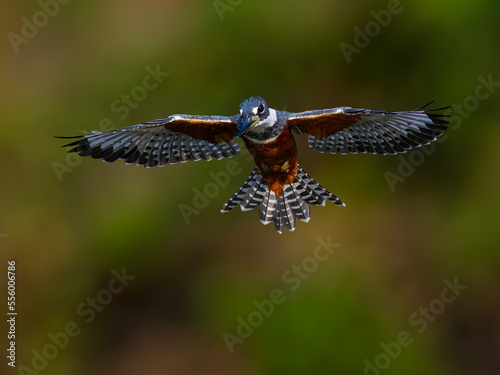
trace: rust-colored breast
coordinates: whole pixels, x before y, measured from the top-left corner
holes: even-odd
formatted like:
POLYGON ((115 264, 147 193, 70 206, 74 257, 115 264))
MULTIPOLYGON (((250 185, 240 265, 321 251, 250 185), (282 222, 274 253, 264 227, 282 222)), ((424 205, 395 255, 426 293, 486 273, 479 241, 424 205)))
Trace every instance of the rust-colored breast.
POLYGON ((243 138, 248 149, 253 156, 256 164, 267 184, 269 189, 275 192, 276 196, 282 195, 284 185, 293 183, 296 173, 295 167, 297 166, 297 153, 295 141, 288 125, 287 125, 279 136, 275 140, 268 143, 261 144, 253 141, 245 137, 243 138))
POLYGON ((163 125, 168 130, 185 134, 195 139, 201 139, 215 144, 232 141, 237 133, 237 128, 236 124, 228 122, 219 122, 207 121, 196 119, 178 119, 163 125))
POLYGON ((364 115, 362 114, 349 115, 341 113, 328 113, 310 117, 298 118, 289 120, 288 125, 296 127, 301 131, 320 139, 327 137, 353 125, 364 115))

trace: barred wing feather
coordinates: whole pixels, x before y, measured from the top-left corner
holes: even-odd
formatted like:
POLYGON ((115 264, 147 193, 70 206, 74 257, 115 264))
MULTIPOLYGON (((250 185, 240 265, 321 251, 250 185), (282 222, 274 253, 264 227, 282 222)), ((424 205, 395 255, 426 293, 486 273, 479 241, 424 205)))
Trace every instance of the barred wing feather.
POLYGON ((445 114, 435 113, 446 108, 431 110, 423 110, 425 106, 416 110, 400 112, 376 111, 346 107, 335 108, 326 110, 310 111, 290 114, 288 123, 294 131, 300 134, 307 133, 309 137, 308 142, 311 149, 321 152, 338 153, 342 154, 353 153, 393 154, 405 152, 412 148, 426 144, 436 139, 447 127, 448 122, 445 114))
POLYGON ((228 158, 240 153, 239 145, 234 138, 238 132, 234 117, 174 115, 166 118, 107 132, 94 132, 81 136, 65 138, 77 138, 77 140, 62 147, 74 147, 68 152, 77 152, 82 156, 88 156, 101 159, 107 162, 112 162, 118 159, 123 159, 126 164, 135 164, 147 167, 161 166, 189 161, 206 160, 228 158))

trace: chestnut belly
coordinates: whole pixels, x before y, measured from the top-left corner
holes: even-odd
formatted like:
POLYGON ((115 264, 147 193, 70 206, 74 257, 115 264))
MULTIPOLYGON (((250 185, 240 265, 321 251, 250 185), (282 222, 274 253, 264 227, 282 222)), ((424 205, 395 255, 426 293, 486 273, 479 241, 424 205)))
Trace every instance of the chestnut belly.
POLYGON ((287 125, 277 138, 267 143, 257 143, 248 138, 243 137, 245 143, 249 151, 254 158, 256 165, 267 184, 269 189, 273 191, 278 196, 282 195, 284 185, 293 183, 296 174, 297 158, 297 153, 296 144, 290 129, 287 125))

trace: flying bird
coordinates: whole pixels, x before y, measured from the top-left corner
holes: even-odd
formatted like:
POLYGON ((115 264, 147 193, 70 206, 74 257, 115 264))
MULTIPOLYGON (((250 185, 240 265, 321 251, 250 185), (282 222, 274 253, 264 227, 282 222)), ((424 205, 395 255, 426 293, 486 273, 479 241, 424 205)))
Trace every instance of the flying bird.
POLYGON ((307 134, 310 149, 323 153, 342 154, 352 153, 393 154, 402 153, 435 140, 447 127, 446 115, 438 112, 445 109, 425 110, 426 105, 415 110, 396 112, 341 107, 295 113, 269 108, 265 100, 257 95, 241 102, 239 114, 232 116, 213 116, 173 115, 165 118, 106 132, 94 132, 80 136, 63 138, 79 138, 63 147, 71 147, 68 152, 77 152, 82 156, 89 156, 109 162, 122 158, 126 163, 151 167, 201 160, 229 158, 240 153, 240 148, 236 138, 241 138, 254 159, 256 166, 245 183, 222 207, 222 212, 228 212, 239 204, 242 210, 251 210, 258 207, 261 223, 266 224, 273 222, 277 231, 281 234, 285 228, 293 232, 297 219, 306 222, 310 221, 310 205, 324 205, 327 199, 339 206, 345 206, 343 201, 325 189, 302 169, 297 162, 297 149, 293 133, 307 134))

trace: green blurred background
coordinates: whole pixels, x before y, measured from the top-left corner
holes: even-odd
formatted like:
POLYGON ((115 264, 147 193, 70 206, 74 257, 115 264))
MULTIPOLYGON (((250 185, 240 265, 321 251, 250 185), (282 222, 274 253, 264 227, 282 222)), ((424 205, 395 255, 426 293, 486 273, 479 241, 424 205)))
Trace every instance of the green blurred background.
MULTIPOLYGON (((52 15, 43 16, 39 2, 2 1, 1 116, 0 249, 3 279, 6 284, 7 260, 17 261, 17 366, 13 371, 2 358, 1 372, 71 374, 500 374, 500 236, 498 86, 484 87, 483 81, 500 82, 500 4, 493 0, 469 2, 423 0, 419 1, 233 1, 72 1, 47 8, 52 15), (180 164, 150 169, 89 159, 69 158, 54 135, 68 136, 98 128, 103 121, 117 128, 177 113, 233 115, 241 101, 255 94, 265 97, 271 107, 293 111, 342 106, 395 110, 413 109, 435 98, 435 107, 454 105, 448 137, 424 156, 326 155, 309 151, 304 137, 298 137, 299 162, 308 173, 345 201, 348 207, 313 207, 309 224, 298 222, 296 231, 278 235, 272 226, 262 226, 255 211, 220 214, 220 208, 245 180, 253 167, 244 155, 234 159, 240 171, 186 222, 178 205, 193 206, 194 189, 204 190, 212 180, 210 174, 226 170, 228 160, 180 164), (239 322, 258 310, 253 302, 267 300, 274 289, 283 291, 286 299, 230 352, 223 337, 225 331, 236 336, 239 322), (320 238, 340 246, 293 290, 282 278, 313 254, 320 238), (355 47, 356 27, 374 35, 347 60, 340 46, 345 43, 355 47), (134 278, 116 295, 106 291, 114 273, 123 270, 134 278), (140 89, 149 67, 169 74, 153 90, 140 89), (447 293, 445 280, 468 286, 453 302, 443 303, 441 293, 447 293), (396 175, 409 158, 419 165, 390 186, 387 172, 396 175), (92 316, 83 314, 82 306, 95 297, 101 300, 92 316), (407 331, 411 344, 399 349, 391 343, 407 331), (67 322, 77 324, 78 335, 64 339, 67 322), (123 107, 122 94, 140 98, 123 107), (34 19, 40 26, 33 30, 23 24, 34 19), (392 358, 383 350, 384 344, 393 349, 392 358), (55 348, 50 337, 59 337, 59 348, 55 348), (388 8, 399 10, 384 19, 388 8)), ((0 347, 7 348, 7 324, 3 324, 0 347)), ((3 311, 7 312, 5 289, 1 287, 3 311)))

